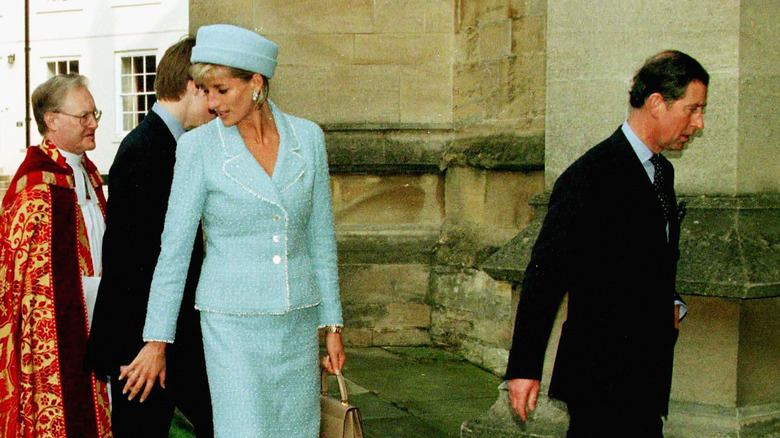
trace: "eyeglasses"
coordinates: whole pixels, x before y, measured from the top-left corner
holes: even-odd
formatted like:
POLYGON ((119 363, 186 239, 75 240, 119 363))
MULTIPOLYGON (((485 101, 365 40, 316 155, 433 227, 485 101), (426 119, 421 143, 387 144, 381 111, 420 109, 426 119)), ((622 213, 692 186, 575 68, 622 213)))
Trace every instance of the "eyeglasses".
POLYGON ((75 115, 66 113, 59 111, 53 111, 56 113, 74 117, 79 119, 82 126, 87 126, 92 118, 94 118, 95 122, 99 122, 102 116, 102 111, 97 109, 91 112, 87 112, 81 115, 75 115))

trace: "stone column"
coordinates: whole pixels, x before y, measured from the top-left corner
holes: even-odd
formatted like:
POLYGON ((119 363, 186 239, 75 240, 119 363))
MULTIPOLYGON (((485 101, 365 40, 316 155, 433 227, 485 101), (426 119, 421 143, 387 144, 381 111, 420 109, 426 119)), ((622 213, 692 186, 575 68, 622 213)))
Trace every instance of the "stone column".
MULTIPOLYGON (((584 151, 613 132, 628 115, 627 93, 633 73, 648 56, 665 49, 679 49, 698 59, 711 74, 704 132, 683 152, 667 155, 675 166, 677 191, 688 203, 689 213, 683 224, 678 288, 688 303, 690 314, 683 322, 676 351, 671 410, 665 429, 666 437, 764 437, 780 435, 780 229, 780 156, 777 152, 780 135, 780 78, 777 67, 780 63, 780 3, 773 1, 674 1, 616 2, 605 0, 582 2, 547 0, 547 79, 545 181, 548 190, 566 167, 584 151)), ((463 436, 562 437, 566 427, 565 407, 544 400, 534 421, 524 424, 510 412, 505 390, 501 392, 495 407, 483 417, 464 423, 463 436)), ((517 284, 520 280, 541 219, 537 221, 481 267, 497 279, 517 284)), ((557 340, 553 338, 548 349, 547 364, 552 361, 557 340)), ((547 198, 536 199, 542 216, 547 198)), ((549 383, 549 365, 543 379, 549 383)))

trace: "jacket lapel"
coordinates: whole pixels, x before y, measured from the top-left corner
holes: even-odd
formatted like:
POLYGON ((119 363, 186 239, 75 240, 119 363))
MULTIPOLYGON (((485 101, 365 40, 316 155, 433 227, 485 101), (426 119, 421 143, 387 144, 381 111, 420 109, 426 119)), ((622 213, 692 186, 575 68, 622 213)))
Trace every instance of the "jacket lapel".
POLYGON ((636 195, 638 199, 646 201, 651 207, 653 213, 663 217, 663 210, 656 194, 655 189, 643 165, 637 156, 628 140, 619 128, 618 131, 614 134, 616 147, 619 152, 619 159, 624 165, 627 181, 630 187, 636 187, 637 191, 636 195))
POLYGON ((265 172, 246 147, 237 128, 224 126, 221 120, 217 120, 216 124, 225 157, 223 165, 223 171, 229 178, 244 189, 261 199, 282 206, 281 196, 288 188, 300 180, 305 171, 306 164, 301 154, 301 147, 297 133, 287 117, 274 104, 269 101, 280 138, 280 142, 278 154, 272 177, 265 172))
MULTIPOLYGON (((669 233, 667 236, 666 225, 667 223, 664 214, 663 208, 654 187, 643 166, 624 134, 619 129, 614 135, 618 137, 616 140, 616 145, 620 155, 620 160, 625 163, 626 175, 628 179, 630 186, 636 187, 636 196, 638 200, 648 205, 649 210, 652 215, 656 216, 658 223, 663 224, 664 241, 668 243, 672 243, 679 228, 679 220, 676 218, 671 218, 669 222, 669 233)), ((671 198, 676 202, 673 187, 673 180, 669 180, 667 184, 666 190, 670 191, 671 198)), ((667 161, 665 157, 661 157, 667 168, 667 174, 671 176, 672 172, 671 164, 667 161)))
POLYGON ((281 205, 280 194, 268 175, 262 168, 246 147, 236 126, 225 127, 219 119, 215 123, 224 155, 223 171, 227 177, 243 189, 260 199, 274 204, 281 205))
POLYGON ((272 181, 279 192, 283 193, 291 186, 300 180, 305 172, 305 161, 301 154, 301 147, 299 139, 294 127, 286 115, 277 109, 275 105, 269 101, 280 138, 279 152, 273 174, 272 181))

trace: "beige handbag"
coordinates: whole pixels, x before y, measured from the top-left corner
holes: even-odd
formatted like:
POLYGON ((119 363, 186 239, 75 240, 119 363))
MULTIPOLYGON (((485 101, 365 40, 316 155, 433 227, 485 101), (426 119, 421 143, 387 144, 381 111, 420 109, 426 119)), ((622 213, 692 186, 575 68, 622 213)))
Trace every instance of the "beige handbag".
POLYGON ((327 372, 323 367, 321 378, 321 421, 320 438, 363 438, 362 418, 358 408, 348 403, 348 395, 344 378, 340 373, 337 376, 340 394, 340 399, 328 396, 327 372))

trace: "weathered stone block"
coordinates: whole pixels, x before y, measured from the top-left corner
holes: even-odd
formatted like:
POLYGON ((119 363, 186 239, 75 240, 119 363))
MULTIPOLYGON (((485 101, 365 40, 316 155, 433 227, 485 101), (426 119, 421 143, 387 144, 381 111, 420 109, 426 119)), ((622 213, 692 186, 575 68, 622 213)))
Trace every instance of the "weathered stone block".
POLYGON ((499 20, 483 24, 479 26, 479 55, 482 60, 496 59, 504 57, 512 54, 512 21, 505 16, 499 20))
POLYGON ((478 19, 480 24, 484 25, 490 23, 501 22, 511 16, 511 11, 509 7, 509 0, 483 0, 479 2, 475 2, 480 6, 479 15, 478 19))
POLYGON ((278 69, 281 74, 291 66, 297 66, 310 67, 318 65, 351 65, 354 61, 354 34, 280 34, 274 36, 274 41, 279 45, 280 49, 278 60, 279 64, 278 69))
POLYGON ((343 225, 350 224, 402 224, 439 225, 443 219, 443 192, 439 175, 419 175, 380 176, 370 175, 334 175, 332 179, 334 212, 337 224, 343 225))
POLYGON ((486 170, 463 167, 464 168, 454 167, 448 170, 445 185, 446 204, 447 221, 453 224, 475 222, 473 216, 476 212, 477 216, 484 209, 484 197, 487 174, 486 170))
POLYGON ((375 322, 380 319, 386 317, 388 310, 386 306, 382 304, 368 302, 354 303, 344 304, 342 310, 345 325, 355 328, 364 328, 373 330, 375 322))
POLYGON ((469 64, 474 63, 478 60, 479 40, 479 34, 477 26, 467 26, 459 29, 453 40, 453 61, 454 65, 469 64))
POLYGON ((448 160, 451 168, 457 165, 465 165, 481 169, 510 170, 517 170, 529 172, 542 170, 544 166, 544 137, 542 131, 534 131, 526 133, 499 132, 488 135, 484 133, 480 135, 464 135, 458 138, 453 142, 451 156, 448 160))
POLYGON ((385 305, 386 312, 383 317, 373 320, 375 330, 382 331, 389 331, 408 328, 424 329, 429 330, 431 321, 431 309, 429 305, 425 304, 409 302, 401 303, 389 303, 385 305))
POLYGON ((455 27, 455 3, 448 0, 421 0, 420 9, 424 11, 425 17, 425 32, 430 33, 440 33, 453 34, 455 27))
POLYGON ((432 312, 432 324, 431 333, 435 342, 440 345, 446 345, 452 348, 459 349, 465 341, 464 337, 460 334, 470 333, 473 329, 474 314, 472 312, 456 309, 451 309, 441 305, 436 305, 432 312))
MULTIPOLYGON (((737 401, 738 406, 771 406, 780 400, 780 384, 777 379, 780 374, 780 325, 780 298, 777 298, 746 300, 742 304, 739 322, 740 340, 739 344, 738 377, 737 388, 738 392, 737 401)), ((775 412, 777 421, 780 422, 780 414, 775 412)))
POLYGON ((400 89, 400 123, 450 124, 452 120, 452 69, 449 64, 442 63, 438 64, 427 64, 419 66, 402 66, 401 73, 403 79, 400 89))
POLYGON ((517 232, 528 224, 533 214, 528 202, 531 198, 543 190, 542 174, 525 174, 514 172, 488 171, 470 168, 451 167, 448 171, 445 186, 447 204, 446 209, 446 219, 448 223, 468 230, 484 246, 502 246, 512 238, 517 232))
POLYGON ((480 271, 469 269, 438 268, 433 274, 431 289, 431 299, 434 304, 432 316, 432 327, 431 332, 434 342, 440 345, 445 345, 457 353, 497 374, 503 374, 506 365, 507 353, 511 343, 513 320, 517 300, 511 283, 495 281, 480 271))
POLYGON ((339 259, 341 264, 384 264, 413 263, 430 263, 439 234, 438 227, 422 227, 412 226, 387 228, 378 225, 371 227, 347 227, 337 226, 339 259))
MULTIPOLYGON (((328 159, 331 174, 344 174, 355 168, 364 169, 377 169, 387 165, 386 152, 386 141, 384 136, 365 132, 340 132, 326 131, 325 135, 328 152, 328 159)), ((331 175, 333 190, 338 189, 338 182, 342 175, 331 175)))
POLYGON ((675 362, 672 389, 672 398, 681 401, 698 401, 702 403, 731 407, 735 407, 737 399, 738 356, 739 350, 739 322, 740 312, 738 303, 717 298, 713 299, 685 296, 690 314, 681 322, 679 339, 675 351, 675 362))
POLYGON ((357 64, 390 65, 412 65, 432 63, 449 63, 449 56, 443 56, 451 52, 452 44, 452 36, 448 34, 414 34, 410 35, 386 34, 357 34, 355 41, 355 60, 357 64))
POLYGON ((499 125, 511 126, 515 129, 544 129, 544 119, 545 97, 543 92, 545 85, 544 27, 546 22, 541 14, 533 17, 527 17, 525 5, 504 1, 498 1, 487 4, 483 2, 478 5, 460 4, 460 13, 468 23, 459 27, 455 36, 453 86, 453 120, 459 123, 487 123, 494 126, 499 125), (526 40, 533 40, 534 48, 542 48, 532 65, 525 60, 521 61, 529 66, 528 72, 518 72, 512 65, 517 63, 515 58, 519 55, 528 56, 533 50, 525 46, 526 40), (526 52, 519 51, 517 47, 525 47, 526 52), (524 22, 525 18, 529 18, 531 25, 524 22), (538 83, 540 88, 530 88, 538 83), (527 35, 534 32, 533 39, 527 35))
POLYGON ((388 265, 373 264, 369 265, 341 265, 340 270, 340 284, 343 291, 342 302, 344 306, 372 303, 381 305, 413 303, 424 304, 428 293, 428 287, 430 280, 430 267, 422 264, 396 264, 388 265))
MULTIPOLYGON (((336 33, 363 33, 375 31, 374 16, 374 2, 370 0, 338 0, 325 2, 317 0, 300 0, 293 2, 282 0, 266 0, 262 2, 245 1, 253 6, 253 18, 258 24, 260 33, 276 34, 295 33, 321 34, 336 33)), ((236 13, 240 9, 232 9, 233 15, 241 15, 236 13)))
POLYGON ((505 93, 497 117, 501 119, 517 120, 524 129, 535 129, 544 130, 544 125, 533 125, 537 120, 543 118, 545 106, 545 90, 544 86, 545 78, 545 55, 537 53, 528 53, 504 58, 499 65, 500 83, 505 93))
POLYGON ((431 344, 430 334, 427 330, 415 328, 407 328, 409 329, 375 331, 373 335, 373 343, 377 346, 404 346, 427 345, 431 344))
POLYGON ((678 289, 685 294, 742 298, 772 297, 780 295, 780 267, 776 262, 780 256, 780 199, 775 194, 749 197, 680 197, 688 203, 688 214, 682 224, 681 241, 681 257, 678 270, 678 289))
POLYGON ((397 123, 399 119, 399 70, 394 66, 350 65, 321 65, 317 66, 289 66, 279 70, 271 83, 272 90, 278 88, 278 97, 275 102, 287 112, 303 117, 309 118, 319 123, 343 123, 348 121, 356 123, 397 123))
MULTIPOLYGON (((777 112, 772 109, 780 100, 780 77, 775 69, 773 73, 769 73, 762 76, 748 74, 740 81, 739 96, 742 103, 739 107, 740 114, 739 139, 738 182, 740 190, 750 192, 777 192, 780 188, 780 162, 776 155, 780 133, 780 122, 777 112)), ((762 60, 778 59, 777 54, 755 53, 762 60)), ((758 61, 748 62, 752 64, 764 64, 758 61)), ((755 66, 762 71, 767 68, 755 66)), ((750 72, 749 67, 745 70, 750 72)), ((763 34, 760 39, 764 39, 763 34)))
POLYGON ((344 345, 350 347, 364 347, 373 346, 373 330, 369 328, 365 328, 353 327, 349 325, 346 325, 342 335, 344 345))
POLYGON ((258 24, 255 20, 254 12, 253 1, 249 0, 226 0, 220 3, 220 7, 214 7, 214 2, 209 0, 191 0, 189 9, 190 23, 190 33, 196 36, 197 29, 203 25, 225 23, 231 24, 249 29, 256 30, 258 24), (244 13, 236 13, 241 10, 244 13))
POLYGON ((481 6, 479 2, 472 2, 468 1, 464 2, 460 1, 456 2, 457 8, 456 15, 459 26, 458 31, 460 31, 468 27, 476 27, 478 24, 481 10, 481 6))
POLYGON ((454 15, 452 2, 439 0, 383 0, 374 3, 376 29, 378 33, 450 33, 453 28, 454 15))
POLYGON ((503 282, 498 282, 483 272, 473 269, 460 269, 438 268, 434 273, 432 288, 432 299, 438 306, 449 311, 461 310, 470 312, 477 318, 468 322, 472 328, 477 321, 501 320, 507 323, 514 311, 511 307, 512 295, 511 284, 503 282))
POLYGON ((526 15, 531 16, 546 16, 548 8, 547 7, 547 0, 512 0, 512 5, 518 5, 517 9, 521 9, 520 8, 524 2, 525 6, 524 11, 526 15))
POLYGON ((463 124, 481 122, 484 116, 482 105, 482 82, 481 70, 478 63, 474 63, 456 64, 453 71, 453 81, 456 85, 453 91, 453 121, 463 124))
POLYGON ((342 292, 342 304, 345 324, 350 330, 344 333, 354 332, 351 337, 344 340, 351 345, 425 345, 430 344, 431 308, 427 301, 430 268, 426 265, 391 265, 385 264, 355 265, 343 264, 340 267, 340 284, 342 292))
POLYGON ((387 164, 401 168, 418 169, 427 173, 440 174, 445 165, 447 147, 452 144, 453 131, 425 129, 424 134, 420 131, 408 133, 397 131, 388 132, 386 136, 385 158, 387 164))
POLYGON ((501 80, 501 59, 498 58, 489 60, 480 60, 480 82, 483 114, 486 120, 490 121, 494 121, 499 118, 504 97, 504 92, 501 80))

